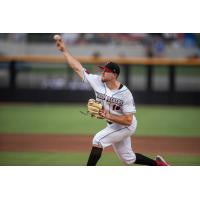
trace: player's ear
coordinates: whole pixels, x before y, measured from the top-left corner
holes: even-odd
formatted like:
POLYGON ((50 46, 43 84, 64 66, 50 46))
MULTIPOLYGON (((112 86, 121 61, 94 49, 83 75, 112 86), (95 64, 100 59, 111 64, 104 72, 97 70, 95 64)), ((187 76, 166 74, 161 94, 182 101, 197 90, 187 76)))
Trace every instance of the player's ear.
POLYGON ((118 78, 118 74, 114 73, 115 78, 117 79, 118 78))

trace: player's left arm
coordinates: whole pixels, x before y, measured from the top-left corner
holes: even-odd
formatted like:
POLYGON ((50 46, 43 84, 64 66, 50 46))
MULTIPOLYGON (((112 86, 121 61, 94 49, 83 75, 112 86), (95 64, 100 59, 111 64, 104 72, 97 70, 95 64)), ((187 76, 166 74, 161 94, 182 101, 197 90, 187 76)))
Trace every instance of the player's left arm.
POLYGON ((130 126, 132 123, 133 117, 133 113, 128 114, 124 115, 116 115, 112 114, 105 110, 101 110, 100 113, 100 115, 109 121, 124 125, 130 126))
POLYGON ((126 99, 125 97, 124 103, 121 109, 122 109, 122 111, 123 115, 116 115, 112 114, 109 112, 105 110, 102 110, 100 113, 104 118, 112 122, 113 122, 124 125, 129 126, 132 124, 133 116, 136 111, 134 101, 132 95, 128 90, 125 94, 126 99))

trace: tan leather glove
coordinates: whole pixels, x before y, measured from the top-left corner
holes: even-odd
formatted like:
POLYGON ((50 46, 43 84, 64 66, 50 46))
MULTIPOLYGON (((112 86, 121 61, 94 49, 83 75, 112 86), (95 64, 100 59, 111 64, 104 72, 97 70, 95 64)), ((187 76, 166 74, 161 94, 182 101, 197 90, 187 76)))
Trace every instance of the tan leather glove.
POLYGON ((99 113, 99 111, 103 109, 103 108, 102 104, 93 99, 89 99, 88 101, 87 108, 88 106, 88 111, 92 118, 93 117, 94 117, 98 119, 104 119, 104 117, 102 117, 99 113))

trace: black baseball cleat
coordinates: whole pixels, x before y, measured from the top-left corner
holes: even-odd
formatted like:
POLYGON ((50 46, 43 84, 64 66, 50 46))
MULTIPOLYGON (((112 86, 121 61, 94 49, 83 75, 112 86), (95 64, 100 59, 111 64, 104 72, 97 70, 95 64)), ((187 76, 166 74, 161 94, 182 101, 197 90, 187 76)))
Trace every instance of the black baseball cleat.
POLYGON ((155 159, 155 160, 157 164, 157 166, 170 166, 164 159, 164 158, 159 155, 157 155, 155 159))

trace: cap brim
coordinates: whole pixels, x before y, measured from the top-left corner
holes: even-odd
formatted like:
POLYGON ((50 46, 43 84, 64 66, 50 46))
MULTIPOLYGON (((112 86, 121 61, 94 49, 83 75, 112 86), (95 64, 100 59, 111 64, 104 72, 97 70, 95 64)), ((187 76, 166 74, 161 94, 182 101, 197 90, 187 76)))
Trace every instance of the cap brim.
POLYGON ((108 72, 112 72, 113 74, 112 69, 111 71, 108 67, 104 66, 97 66, 100 68, 104 70, 107 70, 108 72))
POLYGON ((97 66, 102 69, 106 69, 106 66, 97 66))

